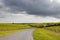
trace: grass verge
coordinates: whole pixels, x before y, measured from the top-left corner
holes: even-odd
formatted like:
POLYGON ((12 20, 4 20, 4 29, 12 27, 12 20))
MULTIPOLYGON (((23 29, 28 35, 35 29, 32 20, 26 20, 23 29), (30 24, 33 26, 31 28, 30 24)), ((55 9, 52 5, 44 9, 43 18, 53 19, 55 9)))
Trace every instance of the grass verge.
POLYGON ((33 34, 34 40, 60 40, 60 34, 58 35, 54 32, 46 29, 44 28, 37 28, 34 32, 33 34))
POLYGON ((22 31, 23 30, 11 30, 9 31, 0 31, 0 38, 7 36, 11 34, 15 34, 14 33, 22 31))

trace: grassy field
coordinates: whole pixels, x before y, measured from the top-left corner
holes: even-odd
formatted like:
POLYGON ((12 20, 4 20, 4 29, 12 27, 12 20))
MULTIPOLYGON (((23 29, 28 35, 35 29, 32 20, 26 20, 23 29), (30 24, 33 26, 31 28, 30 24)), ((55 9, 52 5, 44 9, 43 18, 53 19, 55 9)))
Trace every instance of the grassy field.
POLYGON ((51 27, 47 27, 46 29, 47 29, 54 32, 59 33, 60 33, 60 26, 55 26, 51 27))
POLYGON ((14 34, 14 33, 22 31, 23 30, 12 30, 8 31, 0 31, 0 38, 3 37, 8 36, 6 35, 14 34))
POLYGON ((12 34, 25 29, 32 28, 26 24, 25 25, 21 24, 0 24, 0 37, 2 37, 12 34))
POLYGON ((34 40, 60 40, 60 26, 53 26, 51 27, 41 28, 37 28, 34 32, 33 34, 34 38, 34 40))
POLYGON ((5 24, 0 23, 0 37, 4 37, 11 34, 22 31, 22 30, 32 28, 36 28, 36 29, 33 34, 34 40, 60 40, 60 23, 34 23, 22 24, 11 24, 7 23, 9 24, 5 23, 5 24))
POLYGON ((12 30, 18 30, 23 29, 32 28, 26 24, 27 25, 19 24, 0 24, 0 31, 12 30))

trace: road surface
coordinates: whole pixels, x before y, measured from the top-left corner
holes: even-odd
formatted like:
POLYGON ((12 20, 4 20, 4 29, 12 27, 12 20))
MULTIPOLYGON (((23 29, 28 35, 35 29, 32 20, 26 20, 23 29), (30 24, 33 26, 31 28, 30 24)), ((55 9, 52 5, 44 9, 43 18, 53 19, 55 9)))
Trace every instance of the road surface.
POLYGON ((34 30, 35 29, 27 29, 21 32, 19 32, 15 34, 10 35, 0 39, 1 40, 33 40, 33 35, 32 34, 34 30))

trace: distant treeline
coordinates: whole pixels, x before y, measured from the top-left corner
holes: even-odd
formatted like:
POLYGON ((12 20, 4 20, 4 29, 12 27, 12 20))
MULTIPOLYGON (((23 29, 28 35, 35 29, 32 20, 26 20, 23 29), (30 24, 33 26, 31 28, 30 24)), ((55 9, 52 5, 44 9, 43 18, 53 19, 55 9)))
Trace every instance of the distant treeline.
POLYGON ((56 26, 60 26, 60 23, 11 23, 14 24, 19 24, 26 25, 26 24, 32 27, 36 27, 40 28, 47 27, 56 26))

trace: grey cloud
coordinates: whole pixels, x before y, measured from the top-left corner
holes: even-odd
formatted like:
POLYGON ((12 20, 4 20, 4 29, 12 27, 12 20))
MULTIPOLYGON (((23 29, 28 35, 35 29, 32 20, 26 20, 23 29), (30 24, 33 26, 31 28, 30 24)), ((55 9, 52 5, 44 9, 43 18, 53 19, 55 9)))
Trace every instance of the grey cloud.
POLYGON ((42 16, 54 16, 57 17, 55 16, 60 15, 60 5, 59 7, 60 4, 52 3, 51 4, 50 0, 4 0, 3 2, 7 8, 8 7, 9 7, 11 12, 16 12, 25 11, 29 14, 42 16))

